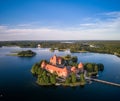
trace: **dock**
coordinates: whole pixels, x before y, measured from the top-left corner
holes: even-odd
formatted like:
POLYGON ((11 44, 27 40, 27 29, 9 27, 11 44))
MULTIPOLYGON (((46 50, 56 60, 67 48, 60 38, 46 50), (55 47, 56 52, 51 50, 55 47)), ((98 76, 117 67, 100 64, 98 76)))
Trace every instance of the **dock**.
POLYGON ((87 77, 84 78, 87 80, 89 80, 98 82, 110 85, 116 86, 120 87, 120 84, 116 83, 110 82, 103 80, 93 78, 87 77))

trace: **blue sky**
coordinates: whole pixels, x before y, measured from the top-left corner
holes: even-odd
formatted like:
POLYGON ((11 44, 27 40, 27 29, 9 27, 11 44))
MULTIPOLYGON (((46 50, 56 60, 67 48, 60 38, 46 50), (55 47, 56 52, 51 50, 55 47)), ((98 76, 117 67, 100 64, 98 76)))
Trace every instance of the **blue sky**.
POLYGON ((120 40, 120 5, 120 0, 0 0, 0 41, 7 40, 120 40))

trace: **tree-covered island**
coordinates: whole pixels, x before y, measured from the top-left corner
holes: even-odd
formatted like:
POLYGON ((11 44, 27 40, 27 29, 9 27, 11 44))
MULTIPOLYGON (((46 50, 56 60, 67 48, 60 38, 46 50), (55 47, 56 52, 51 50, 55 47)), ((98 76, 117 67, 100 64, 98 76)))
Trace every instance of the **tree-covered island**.
POLYGON ((86 83, 86 79, 84 78, 88 77, 95 76, 97 75, 99 71, 103 71, 104 69, 104 68, 103 64, 89 63, 84 63, 84 64, 80 62, 81 63, 77 63, 77 59, 78 60, 76 56, 73 56, 69 55, 60 57, 55 55, 52 57, 51 57, 49 62, 45 60, 41 60, 40 62, 34 64, 31 69, 31 73, 37 78, 37 81, 36 81, 38 85, 46 86, 49 85, 55 85, 72 86, 77 86, 82 85, 83 87, 86 83))
POLYGON ((25 51, 14 52, 10 54, 7 54, 13 56, 26 57, 31 57, 36 55, 36 53, 30 50, 27 50, 25 51))

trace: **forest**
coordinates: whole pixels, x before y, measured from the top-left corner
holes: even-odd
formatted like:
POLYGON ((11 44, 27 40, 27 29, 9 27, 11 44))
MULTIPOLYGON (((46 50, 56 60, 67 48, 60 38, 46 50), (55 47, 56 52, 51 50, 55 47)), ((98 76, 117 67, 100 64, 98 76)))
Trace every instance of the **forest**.
POLYGON ((52 52, 53 51, 56 49, 60 51, 64 51, 65 50, 70 49, 71 52, 89 52, 104 53, 113 54, 120 57, 120 42, 118 39, 117 41, 111 40, 107 41, 103 40, 82 40, 84 41, 76 40, 64 40, 66 41, 61 40, 57 41, 58 40, 54 41, 34 41, 30 40, 32 41, 1 41, 0 43, 0 47, 5 46, 18 46, 26 48, 31 47, 29 48, 33 48, 37 47, 38 44, 40 44, 41 48, 51 48, 52 52))

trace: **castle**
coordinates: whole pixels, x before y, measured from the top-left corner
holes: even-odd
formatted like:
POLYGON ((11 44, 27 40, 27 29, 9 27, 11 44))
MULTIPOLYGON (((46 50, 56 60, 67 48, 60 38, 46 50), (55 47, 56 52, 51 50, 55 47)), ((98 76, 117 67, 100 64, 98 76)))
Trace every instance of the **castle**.
POLYGON ((63 67, 58 67, 58 65, 62 65, 63 59, 62 57, 59 57, 55 55, 54 56, 50 58, 50 63, 49 64, 44 61, 41 63, 41 68, 42 68, 50 72, 51 73, 56 73, 58 76, 63 77, 67 77, 73 72, 77 74, 78 73, 81 71, 83 71, 83 64, 81 63, 78 64, 78 68, 77 69, 74 65, 73 67, 69 66, 64 66, 63 64, 63 67))

